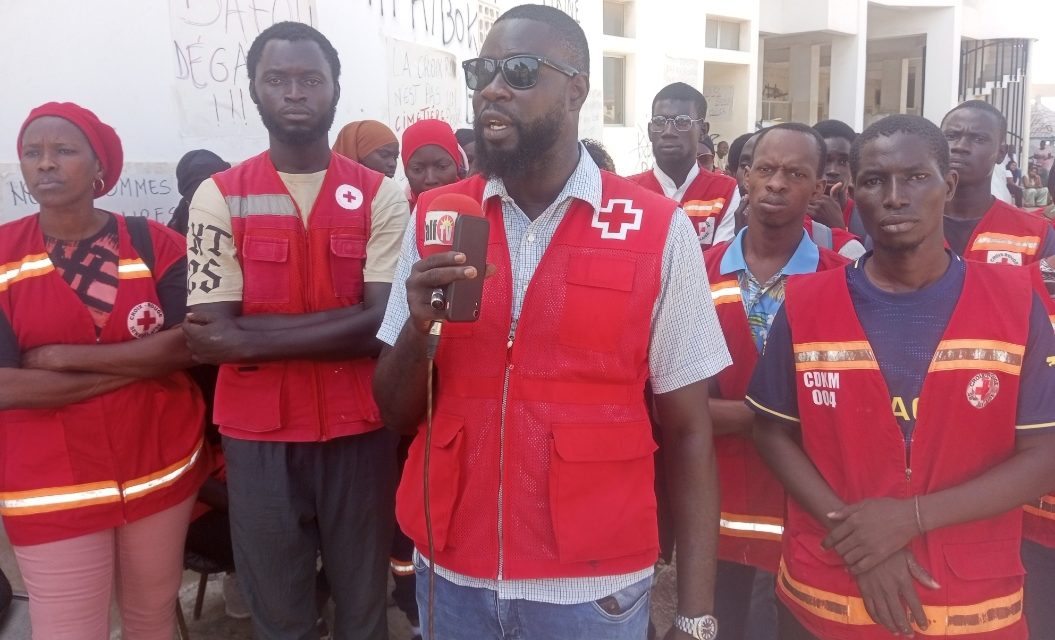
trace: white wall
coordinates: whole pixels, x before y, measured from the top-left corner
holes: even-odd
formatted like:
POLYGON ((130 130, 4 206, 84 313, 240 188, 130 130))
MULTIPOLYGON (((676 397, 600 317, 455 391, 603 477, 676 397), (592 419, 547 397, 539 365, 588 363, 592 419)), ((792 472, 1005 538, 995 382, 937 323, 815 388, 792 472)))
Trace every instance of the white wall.
MULTIPOLYGON (((423 117, 443 116, 454 127, 470 126, 471 108, 459 62, 476 54, 480 46, 478 0, 99 0, 76 2, 64 0, 3 1, 0 25, 0 48, 4 61, 5 96, 0 108, 0 222, 35 211, 20 182, 15 146, 18 127, 32 107, 51 100, 73 101, 91 109, 120 133, 125 150, 127 183, 111 198, 102 198, 99 205, 165 220, 177 201, 173 166, 187 150, 206 147, 235 162, 265 149, 267 136, 248 97, 244 53, 255 36, 274 21, 293 17, 316 25, 333 43, 342 57, 341 96, 331 140, 345 122, 367 118, 380 119, 400 132, 419 106, 423 117)), ((601 26, 601 0, 545 0, 579 20, 592 40, 594 91, 581 120, 586 133, 600 137, 601 50, 598 43, 601 26)), ((502 10, 523 2, 503 0, 496 3, 502 10)))

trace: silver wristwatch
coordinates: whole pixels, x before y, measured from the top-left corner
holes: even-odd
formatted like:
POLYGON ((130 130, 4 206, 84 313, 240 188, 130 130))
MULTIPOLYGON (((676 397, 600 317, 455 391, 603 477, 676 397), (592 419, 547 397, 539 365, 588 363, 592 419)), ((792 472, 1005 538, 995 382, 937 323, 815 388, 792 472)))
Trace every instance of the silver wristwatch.
POLYGON ((674 620, 674 626, 679 630, 698 640, 715 640, 718 633, 718 621, 713 615, 704 615, 699 617, 691 618, 676 614, 674 620))

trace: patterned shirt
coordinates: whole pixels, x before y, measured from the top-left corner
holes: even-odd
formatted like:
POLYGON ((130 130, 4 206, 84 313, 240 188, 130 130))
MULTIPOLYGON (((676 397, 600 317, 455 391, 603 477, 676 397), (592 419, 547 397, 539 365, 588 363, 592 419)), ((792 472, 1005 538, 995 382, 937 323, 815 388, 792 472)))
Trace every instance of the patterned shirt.
MULTIPOLYGON (((650 376, 655 393, 666 393, 713 376, 731 363, 711 299, 705 271, 700 257, 699 240, 688 217, 679 211, 673 217, 663 254, 660 293, 652 313, 652 333, 649 354, 650 376)), ((535 220, 530 220, 509 195, 501 179, 491 179, 484 189, 484 199, 500 198, 503 206, 503 220, 509 249, 513 286, 512 315, 515 322, 519 319, 525 296, 535 271, 559 225, 575 200, 587 202, 595 213, 601 206, 601 173, 584 149, 580 148, 580 162, 565 187, 550 206, 535 220)), ((500 599, 520 599, 557 604, 575 604, 597 600, 627 587, 651 575, 652 567, 624 575, 583 578, 496 580, 465 576, 437 566, 437 574, 458 585, 496 591, 500 599)), ((416 239, 416 226, 410 223, 407 228, 384 321, 377 338, 393 346, 409 316, 405 284, 413 264, 420 260, 416 239)))
POLYGON ((70 242, 45 235, 45 249, 57 271, 88 309, 95 327, 96 336, 100 335, 110 316, 116 299, 118 283, 119 241, 117 221, 110 215, 101 230, 88 238, 70 242))
POLYGON ((737 234, 724 255, 720 267, 722 275, 737 273, 743 303, 755 345, 759 353, 763 351, 773 320, 784 301, 785 284, 787 276, 815 272, 819 263, 819 249, 804 230, 799 244, 786 265, 762 284, 749 270, 742 248, 743 239, 747 231, 746 227, 737 234))

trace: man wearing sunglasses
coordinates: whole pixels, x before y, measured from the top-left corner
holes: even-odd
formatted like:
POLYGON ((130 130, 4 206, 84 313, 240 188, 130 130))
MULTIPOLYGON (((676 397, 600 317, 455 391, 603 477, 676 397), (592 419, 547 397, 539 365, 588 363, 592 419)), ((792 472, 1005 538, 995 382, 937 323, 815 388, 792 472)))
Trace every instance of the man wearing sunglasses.
POLYGON ((736 211, 740 198, 735 180, 722 174, 700 168, 697 161, 701 149, 700 138, 708 133, 709 125, 706 121, 707 103, 703 93, 684 83, 678 82, 664 87, 654 98, 648 130, 655 160, 653 170, 628 177, 634 182, 652 191, 678 201, 694 223, 702 250, 718 242, 730 239, 734 236, 733 215, 726 216, 726 211, 736 211))
MULTIPOLYGON (((653 566, 658 554, 652 436, 642 389, 650 379, 663 428, 678 543, 679 615, 670 639, 715 638, 718 625, 712 616, 718 510, 716 477, 707 396, 707 380, 731 362, 709 297, 695 230, 673 202, 598 168, 579 143, 578 116, 589 92, 589 54, 583 30, 563 11, 536 5, 520 5, 499 17, 481 48, 481 58, 465 62, 466 84, 473 92, 479 176, 424 193, 407 232, 396 279, 399 286, 378 337, 386 343, 373 384, 385 425, 415 436, 397 502, 398 522, 417 544, 419 572, 433 561, 436 573, 432 620, 437 638, 577 640, 583 638, 642 640, 647 630, 653 566), (465 194, 481 202, 491 225, 488 259, 494 273, 485 281, 480 317, 474 324, 445 324, 436 356, 428 503, 433 543, 423 510, 428 374, 426 333, 443 314, 429 305, 432 290, 458 280, 486 276, 463 264, 466 256, 447 251, 421 259, 430 204, 446 193, 465 194)), ((418 580, 422 627, 429 625, 428 580, 418 580)))

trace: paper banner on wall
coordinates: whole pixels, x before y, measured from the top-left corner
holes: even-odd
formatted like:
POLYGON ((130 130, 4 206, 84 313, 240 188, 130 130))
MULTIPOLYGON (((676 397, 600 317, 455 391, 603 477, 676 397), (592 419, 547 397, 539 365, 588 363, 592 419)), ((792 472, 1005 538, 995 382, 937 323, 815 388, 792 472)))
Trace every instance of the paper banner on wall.
POLYGON ((703 89, 703 93, 707 100, 708 104, 708 120, 711 121, 724 119, 730 117, 733 109, 734 89, 733 85, 705 85, 703 89))
POLYGON ((461 120, 461 110, 466 94, 455 55, 443 50, 394 39, 389 39, 387 43, 389 67, 388 87, 389 95, 389 123, 398 136, 414 122, 425 119, 440 119, 455 127, 461 120))
POLYGON ((694 87, 698 86, 700 63, 698 60, 689 58, 676 58, 667 56, 665 62, 665 84, 670 84, 676 82, 682 82, 694 87))
MULTIPOLYGON (((175 165, 166 163, 125 163, 119 183, 107 194, 97 199, 94 204, 99 208, 129 216, 145 217, 166 224, 181 198, 176 188, 175 165)), ((15 164, 0 164, 0 223, 8 222, 37 212, 39 208, 24 182, 19 166, 15 164)))
POLYGON ((246 55, 252 42, 261 31, 280 21, 297 21, 317 27, 316 0, 279 0, 263 3, 232 3, 215 0, 169 0, 170 25, 172 34, 172 68, 174 93, 180 115, 181 134, 186 137, 262 137, 266 135, 248 91, 249 84, 246 66, 246 55))

